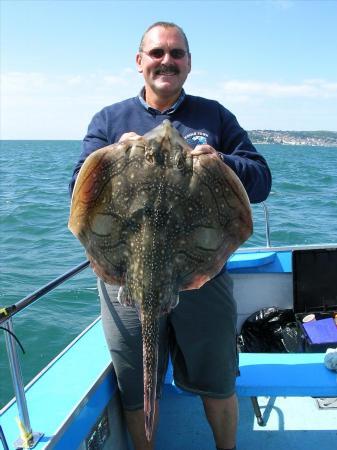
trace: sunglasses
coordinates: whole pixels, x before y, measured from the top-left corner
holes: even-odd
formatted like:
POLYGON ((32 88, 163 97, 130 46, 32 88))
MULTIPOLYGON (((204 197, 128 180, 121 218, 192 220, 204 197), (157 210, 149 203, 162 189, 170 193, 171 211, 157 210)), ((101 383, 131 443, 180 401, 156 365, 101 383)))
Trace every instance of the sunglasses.
MULTIPOLYGON (((142 53, 144 53, 153 59, 158 60, 162 59, 166 53, 163 48, 155 48, 147 52, 143 50, 142 49, 142 53)), ((168 52, 173 59, 177 60, 182 59, 186 56, 187 52, 186 50, 175 48, 177 49, 173 49, 168 52)))

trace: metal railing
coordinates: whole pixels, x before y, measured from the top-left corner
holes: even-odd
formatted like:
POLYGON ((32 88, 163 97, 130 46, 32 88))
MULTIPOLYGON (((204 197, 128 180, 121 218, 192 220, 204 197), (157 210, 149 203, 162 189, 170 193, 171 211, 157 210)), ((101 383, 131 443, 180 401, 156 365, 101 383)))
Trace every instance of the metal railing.
POLYGON ((267 206, 265 202, 262 202, 263 210, 264 208, 265 226, 266 245, 267 247, 271 247, 270 230, 269 216, 269 212, 267 206))
MULTIPOLYGON (((6 346, 13 385, 19 415, 18 424, 20 432, 20 437, 14 443, 15 448, 34 448, 43 435, 43 433, 33 431, 30 422, 26 398, 24 388, 23 378, 16 345, 12 318, 16 314, 49 292, 53 290, 58 286, 76 275, 89 266, 89 261, 85 261, 50 282, 31 294, 14 304, 0 309, 0 324, 5 331, 5 336, 6 346)), ((1 429, 0 438, 3 443, 4 449, 8 448, 3 431, 1 429)))

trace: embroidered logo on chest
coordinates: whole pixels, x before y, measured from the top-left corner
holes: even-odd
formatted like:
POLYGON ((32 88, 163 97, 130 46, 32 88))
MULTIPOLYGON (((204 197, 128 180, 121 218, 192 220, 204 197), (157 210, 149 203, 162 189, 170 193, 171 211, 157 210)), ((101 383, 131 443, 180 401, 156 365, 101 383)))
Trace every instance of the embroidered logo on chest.
POLYGON ((207 144, 207 142, 208 134, 203 132, 196 131, 188 134, 184 136, 185 141, 186 139, 187 144, 193 148, 198 145, 207 144))

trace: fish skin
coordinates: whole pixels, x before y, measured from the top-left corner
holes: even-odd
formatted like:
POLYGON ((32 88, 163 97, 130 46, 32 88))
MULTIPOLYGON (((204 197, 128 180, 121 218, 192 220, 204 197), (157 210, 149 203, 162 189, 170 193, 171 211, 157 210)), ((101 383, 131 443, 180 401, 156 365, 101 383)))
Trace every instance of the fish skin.
POLYGON ((169 121, 165 120, 162 124, 138 139, 110 145, 94 152, 84 162, 76 181, 72 198, 69 227, 85 248, 92 267, 96 274, 107 283, 121 285, 118 297, 122 304, 136 307, 142 324, 144 384, 144 412, 146 436, 149 441, 153 431, 157 377, 159 316, 169 312, 177 304, 179 291, 199 288, 219 272, 228 258, 251 234, 253 229, 251 211, 247 194, 239 179, 232 170, 221 161, 205 155, 191 157, 191 149, 169 121))

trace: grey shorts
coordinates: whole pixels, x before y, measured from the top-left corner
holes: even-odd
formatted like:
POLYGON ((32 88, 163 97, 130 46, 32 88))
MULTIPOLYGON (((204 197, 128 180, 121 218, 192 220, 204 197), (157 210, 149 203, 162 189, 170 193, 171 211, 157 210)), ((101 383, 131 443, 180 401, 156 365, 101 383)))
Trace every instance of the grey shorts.
MULTIPOLYGON (((160 398, 162 386, 167 368, 169 353, 171 357, 176 385, 185 390, 204 396, 216 398, 227 398, 235 393, 235 381, 238 371, 238 364, 236 340, 236 323, 237 317, 236 304, 233 298, 233 284, 229 275, 224 273, 211 280, 198 290, 184 291, 179 294, 180 301, 177 307, 160 319, 158 375, 157 398, 160 398)), ((126 410, 134 410, 143 408, 143 371, 141 325, 135 308, 121 306, 117 299, 118 287, 105 284, 98 280, 103 328, 112 358, 123 405, 126 410)))

